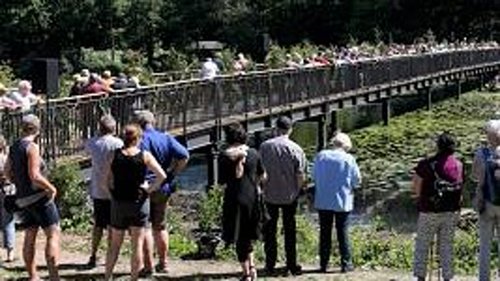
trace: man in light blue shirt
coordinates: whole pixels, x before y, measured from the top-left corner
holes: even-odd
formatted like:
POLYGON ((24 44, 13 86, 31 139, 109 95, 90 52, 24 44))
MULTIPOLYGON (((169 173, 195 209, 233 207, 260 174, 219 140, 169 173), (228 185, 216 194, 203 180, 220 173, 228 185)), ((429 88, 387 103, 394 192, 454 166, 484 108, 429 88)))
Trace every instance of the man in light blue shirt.
POLYGON ((326 149, 320 152, 316 155, 314 163, 313 176, 315 183, 315 208, 319 211, 320 227, 320 271, 326 272, 328 266, 331 248, 333 218, 335 217, 336 222, 335 224, 341 257, 341 268, 342 272, 353 271, 348 234, 348 221, 349 215, 353 208, 354 194, 354 190, 360 183, 361 178, 359 168, 353 156, 347 153, 352 146, 350 138, 346 134, 338 132, 332 139, 333 149, 326 149))

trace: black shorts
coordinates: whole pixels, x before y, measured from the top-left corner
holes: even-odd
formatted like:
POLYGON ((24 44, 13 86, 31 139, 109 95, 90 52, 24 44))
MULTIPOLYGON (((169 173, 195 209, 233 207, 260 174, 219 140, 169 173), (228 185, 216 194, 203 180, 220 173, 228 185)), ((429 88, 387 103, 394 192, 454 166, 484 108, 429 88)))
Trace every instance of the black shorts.
POLYGON ((22 210, 23 224, 24 227, 29 228, 40 227, 45 229, 46 228, 59 223, 60 219, 59 213, 55 204, 54 201, 49 201, 48 199, 44 198, 33 204, 23 208, 22 210))
POLYGON ((121 230, 125 230, 131 227, 146 227, 148 224, 150 209, 150 203, 148 198, 147 200, 138 202, 125 201, 121 201, 111 200, 111 221, 110 223, 111 227, 121 230))
POLYGON ((94 213, 93 212, 95 226, 100 228, 104 228, 108 227, 110 223, 111 211, 111 200, 103 199, 93 199, 93 203, 94 213))

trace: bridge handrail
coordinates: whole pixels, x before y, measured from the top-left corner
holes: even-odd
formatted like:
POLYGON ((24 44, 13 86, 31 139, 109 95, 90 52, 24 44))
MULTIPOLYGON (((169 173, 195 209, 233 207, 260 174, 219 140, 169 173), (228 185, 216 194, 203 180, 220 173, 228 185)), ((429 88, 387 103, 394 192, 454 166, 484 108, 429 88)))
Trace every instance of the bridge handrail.
MULTIPOLYGON (((134 110, 146 108, 151 110, 156 114, 158 127, 172 131, 178 135, 186 135, 192 130, 199 130, 213 127, 216 123, 229 118, 243 121, 253 116, 261 114, 270 114, 276 107, 289 108, 294 104, 301 103, 305 104, 316 99, 324 99, 333 94, 346 94, 362 88, 385 85, 419 77, 428 77, 437 73, 490 63, 500 63, 500 47, 476 50, 468 50, 387 58, 380 60, 374 59, 338 66, 324 66, 300 68, 287 68, 252 72, 235 75, 222 75, 211 80, 199 79, 179 81, 120 91, 110 94, 102 93, 50 100, 46 103, 33 107, 33 112, 41 116, 44 130, 40 140, 46 159, 52 159, 62 156, 81 154, 83 142, 97 133, 97 122, 100 115, 106 112, 112 113, 118 120, 117 131, 128 121, 134 110)), ((19 135, 19 123, 23 113, 3 111, 0 121, 2 133, 11 141, 19 135)))

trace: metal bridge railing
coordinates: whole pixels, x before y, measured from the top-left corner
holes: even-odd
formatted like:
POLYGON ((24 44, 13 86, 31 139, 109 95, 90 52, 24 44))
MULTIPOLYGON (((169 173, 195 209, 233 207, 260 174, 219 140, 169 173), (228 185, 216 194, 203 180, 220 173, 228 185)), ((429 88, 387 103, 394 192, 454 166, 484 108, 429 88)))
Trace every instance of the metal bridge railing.
MULTIPOLYGON (((97 94, 53 100, 35 107, 32 111, 41 118, 43 127, 40 142, 45 158, 51 160, 65 156, 74 156, 82 152, 84 141, 97 133, 97 122, 102 113, 112 113, 118 121, 118 131, 129 121, 136 109, 148 109, 156 114, 158 127, 164 130, 174 130, 175 134, 185 134, 190 130, 196 130, 205 126, 212 126, 224 118, 246 119, 252 114, 267 114, 275 107, 288 107, 295 103, 306 103, 312 99, 321 99, 331 94, 391 83, 429 75, 442 71, 500 61, 500 49, 484 49, 478 50, 398 57, 381 60, 371 60, 334 67, 322 67, 260 71, 239 75, 228 75, 209 80, 194 79, 189 81, 172 82, 134 90, 127 90, 108 95, 104 94, 97 94)), ((2 132, 8 140, 12 141, 19 136, 19 127, 22 113, 4 111, 0 118, 0 124, 2 132)))

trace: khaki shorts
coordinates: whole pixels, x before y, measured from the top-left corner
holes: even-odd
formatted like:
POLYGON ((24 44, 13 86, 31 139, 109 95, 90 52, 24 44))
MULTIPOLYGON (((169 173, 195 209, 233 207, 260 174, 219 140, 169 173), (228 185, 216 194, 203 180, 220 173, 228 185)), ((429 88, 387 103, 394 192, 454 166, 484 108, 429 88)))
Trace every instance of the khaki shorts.
POLYGON ((158 192, 153 192, 150 196, 151 200, 150 201, 150 220, 153 230, 166 230, 165 219, 166 212, 168 197, 163 195, 158 192))

